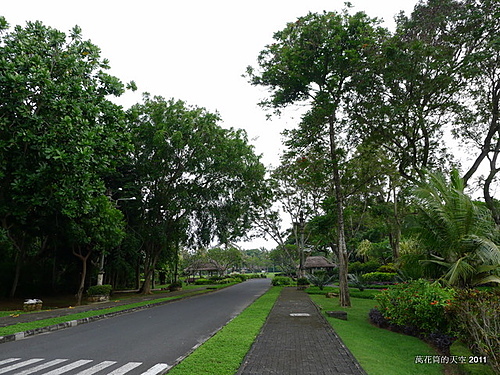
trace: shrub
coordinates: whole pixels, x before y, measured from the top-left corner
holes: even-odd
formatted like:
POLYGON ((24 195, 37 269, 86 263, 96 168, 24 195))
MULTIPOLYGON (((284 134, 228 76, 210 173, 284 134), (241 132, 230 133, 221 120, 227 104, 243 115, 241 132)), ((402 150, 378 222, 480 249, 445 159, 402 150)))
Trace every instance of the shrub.
POLYGON ((381 265, 378 261, 372 260, 363 263, 358 261, 349 264, 349 273, 358 274, 363 274, 372 272, 376 272, 381 265))
POLYGON ((397 273, 397 270, 394 264, 390 263, 389 264, 380 266, 377 270, 377 272, 390 273, 397 273))
POLYGON ((94 296, 105 295, 109 296, 111 294, 112 290, 112 286, 108 284, 104 284, 106 285, 95 285, 88 288, 87 294, 90 296, 94 296))
POLYGON ((282 276, 277 276, 273 278, 272 283, 273 286, 291 286, 293 283, 291 278, 290 277, 282 276))
POLYGON ((200 278, 195 280, 195 285, 209 285, 213 283, 211 280, 204 278, 200 278))
POLYGON ((416 328, 424 333, 429 334, 437 332, 442 333, 450 333, 450 325, 447 318, 446 309, 451 303, 453 295, 453 289, 441 287, 438 283, 431 283, 426 280, 421 279, 415 281, 395 285, 380 293, 376 298, 380 305, 380 310, 385 319, 398 326, 407 326, 416 328))
POLYGON ((308 274, 307 277, 310 282, 315 286, 319 287, 321 291, 322 289, 323 291, 324 286, 328 284, 333 278, 333 276, 328 275, 328 273, 324 271, 318 271, 313 274, 308 274))
POLYGON ((362 275, 362 279, 365 283, 376 282, 390 282, 394 281, 394 280, 397 275, 397 273, 377 272, 373 272, 362 275))
POLYGON ((297 279, 297 285, 310 285, 310 283, 308 279, 304 277, 302 277, 297 279))
POLYGON ((169 290, 172 291, 177 289, 182 288, 183 284, 182 285, 182 281, 179 280, 179 281, 172 282, 168 287, 169 290))
POLYGON ((485 356, 492 367, 498 373, 500 373, 500 291, 459 290, 456 294, 453 303, 449 308, 452 322, 458 336, 466 343, 468 343, 471 349, 475 354, 485 356))
POLYGON ((248 277, 246 275, 242 274, 231 274, 230 277, 234 279, 238 279, 238 281, 242 282, 246 281, 248 277))

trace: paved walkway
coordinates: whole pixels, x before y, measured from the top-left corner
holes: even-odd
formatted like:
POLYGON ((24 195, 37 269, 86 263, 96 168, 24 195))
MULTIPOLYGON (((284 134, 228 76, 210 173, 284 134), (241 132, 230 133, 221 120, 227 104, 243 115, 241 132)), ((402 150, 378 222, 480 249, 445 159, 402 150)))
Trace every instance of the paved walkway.
POLYGON ((367 375, 364 371, 348 349, 347 349, 306 293, 295 288, 284 288, 259 335, 253 345, 237 375, 304 375, 308 374, 321 375, 339 374, 354 375, 367 375))

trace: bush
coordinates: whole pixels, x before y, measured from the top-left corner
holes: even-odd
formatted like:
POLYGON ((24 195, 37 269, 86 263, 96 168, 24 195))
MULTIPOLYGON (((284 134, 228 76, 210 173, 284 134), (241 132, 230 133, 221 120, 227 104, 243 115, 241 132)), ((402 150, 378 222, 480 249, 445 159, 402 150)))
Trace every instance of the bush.
POLYGON ((389 264, 380 266, 377 270, 377 272, 390 273, 397 273, 397 270, 394 264, 390 263, 389 264))
POLYGON ((362 277, 363 282, 367 283, 376 282, 390 282, 394 281, 396 276, 397 276, 397 273, 377 272, 370 272, 372 273, 363 274, 362 277))
POLYGON ((95 285, 88 288, 87 294, 90 296, 97 296, 104 295, 108 296, 111 294, 112 290, 112 286, 108 284, 104 284, 106 285, 95 285))
POLYGON ((349 273, 358 274, 363 274, 372 272, 376 272, 381 265, 378 261, 373 260, 362 263, 362 262, 357 261, 349 264, 349 273))
POLYGON ((240 274, 230 274, 230 277, 234 279, 238 279, 238 281, 242 282, 246 281, 248 277, 246 276, 248 275, 240 274))
POLYGON ((209 285, 214 283, 214 282, 208 279, 204 278, 199 278, 194 281, 195 285, 209 285))
POLYGON ((183 284, 182 285, 182 281, 179 280, 179 281, 174 282, 169 285, 168 288, 171 291, 181 288, 182 288, 183 284))
POLYGON ((293 284, 292 279, 292 278, 284 276, 277 276, 273 278, 272 283, 273 286, 290 286, 293 284))
POLYGON ((328 273, 324 271, 318 271, 313 274, 308 274, 307 277, 310 282, 315 286, 319 287, 321 291, 322 289, 323 291, 324 286, 328 284, 333 278, 333 276, 328 275, 328 273))
POLYGON ((446 334, 450 332, 450 325, 447 318, 446 309, 451 303, 453 296, 453 289, 441 287, 438 283, 431 283, 426 280, 421 279, 415 281, 395 285, 380 293, 376 298, 380 305, 380 310, 385 319, 392 324, 403 327, 407 326, 416 328, 426 334, 436 333, 437 332, 446 334))
POLYGON ((486 356, 489 363, 496 372, 500 374, 500 324, 499 320, 500 312, 500 291, 459 290, 456 294, 453 303, 448 309, 450 313, 453 326, 457 334, 464 342, 469 344, 471 350, 477 355, 486 356))
POLYGON ((304 277, 302 277, 297 279, 297 285, 310 285, 310 283, 308 279, 304 277))

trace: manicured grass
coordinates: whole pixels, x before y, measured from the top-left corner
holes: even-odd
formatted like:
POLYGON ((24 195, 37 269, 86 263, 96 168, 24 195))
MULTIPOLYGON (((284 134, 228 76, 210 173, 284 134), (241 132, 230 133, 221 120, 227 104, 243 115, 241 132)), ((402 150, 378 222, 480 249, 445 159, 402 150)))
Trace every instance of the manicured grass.
MULTIPOLYGON (((96 311, 90 311, 68 315, 66 316, 48 319, 39 320, 28 323, 20 323, 4 327, 0 327, 0 336, 4 336, 16 333, 49 326, 70 321, 91 317, 104 314, 111 313, 144 306, 150 304, 159 303, 199 294, 206 293, 208 290, 198 290, 180 295, 169 297, 159 298, 157 299, 122 305, 96 311)), ((9 313, 8 311, 3 313, 9 313)), ((223 287, 228 285, 220 286, 223 287)))
MULTIPOLYGON (((349 288, 349 292, 351 297, 367 299, 374 299, 376 295, 380 294, 381 292, 380 290, 372 289, 365 289, 361 291, 357 288, 349 288)), ((322 291, 319 287, 311 286, 305 290, 308 294, 315 295, 325 295, 330 292, 338 293, 338 287, 333 286, 325 286, 322 291)))
POLYGON ((369 375, 443 375, 443 366, 438 364, 415 364, 416 356, 438 355, 435 351, 425 343, 417 338, 388 331, 371 325, 368 319, 368 311, 375 306, 376 301, 369 299, 351 298, 352 308, 342 308, 338 306, 338 298, 328 299, 321 295, 311 295, 312 300, 321 307, 322 311, 343 310, 348 312, 348 320, 345 321, 327 317, 328 320, 338 334, 369 375))
POLYGON ((169 375, 183 375, 187 374, 208 375, 234 375, 239 368, 251 346, 258 334, 278 296, 281 290, 281 287, 272 287, 269 291, 258 299, 210 339, 203 344, 190 355, 171 370, 169 371, 169 375))

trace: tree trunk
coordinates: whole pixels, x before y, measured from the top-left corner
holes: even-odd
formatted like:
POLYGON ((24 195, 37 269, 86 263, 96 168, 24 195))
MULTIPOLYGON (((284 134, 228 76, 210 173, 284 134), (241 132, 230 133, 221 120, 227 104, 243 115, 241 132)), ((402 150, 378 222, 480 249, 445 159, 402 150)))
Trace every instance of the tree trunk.
POLYGON ((348 257, 347 248, 345 240, 343 196, 343 192, 340 175, 337 153, 335 127, 335 120, 333 116, 329 120, 329 127, 330 149, 336 200, 337 218, 337 231, 339 267, 339 302, 341 307, 350 307, 351 303, 348 286, 348 257))
POLYGON ((393 257, 393 262, 396 262, 399 257, 400 253, 401 228, 400 216, 399 215, 397 196, 396 189, 397 188, 393 187, 393 196, 394 204, 393 206, 394 210, 393 212, 394 216, 394 220, 391 226, 391 232, 389 236, 390 244, 392 249, 393 257))
POLYGON ((89 247, 85 255, 82 254, 81 247, 78 247, 78 251, 77 253, 73 247, 73 254, 77 257, 82 261, 82 271, 81 275, 79 288, 76 296, 77 298, 77 305, 81 305, 82 298, 85 286, 85 282, 87 270, 87 261, 92 251, 89 247))
POLYGON ((23 255, 19 252, 16 257, 16 262, 14 278, 12 284, 9 296, 12 299, 15 295, 19 281, 22 263, 23 259, 23 255))

